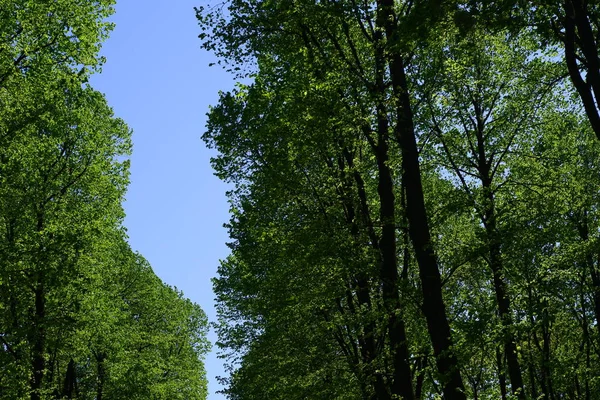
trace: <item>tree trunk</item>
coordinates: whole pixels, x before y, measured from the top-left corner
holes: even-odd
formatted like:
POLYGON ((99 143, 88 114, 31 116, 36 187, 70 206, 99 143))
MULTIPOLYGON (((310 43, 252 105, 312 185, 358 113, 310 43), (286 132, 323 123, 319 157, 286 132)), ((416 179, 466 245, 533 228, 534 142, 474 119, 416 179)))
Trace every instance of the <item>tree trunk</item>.
POLYGON ((106 353, 102 352, 96 354, 97 368, 97 375, 96 400, 102 400, 104 392, 103 393, 106 376, 105 365, 104 363, 106 358, 106 353))
MULTIPOLYGON (((598 265, 595 265, 592 253, 591 254, 586 257, 587 267, 589 270, 593 290, 592 297, 594 309, 594 314, 596 321, 596 328, 600 334, 600 274, 597 267, 600 266, 600 253, 598 256, 598 265)), ((575 221, 579 235, 583 242, 588 242, 590 239, 589 235, 588 216, 588 211, 582 210, 579 220, 575 221)))
MULTIPOLYGON (((352 174, 352 179, 355 183, 360 204, 358 208, 363 226, 367 231, 372 247, 376 252, 380 253, 379 240, 376 235, 370 214, 363 180, 359 172, 354 169, 354 159, 349 150, 344 147, 339 163, 340 171, 343 177, 344 171, 344 160, 352 174)), ((370 366, 379 355, 378 346, 375 339, 376 328, 374 322, 368 322, 363 328, 363 333, 359 334, 358 341, 363 363, 370 366)), ((370 310, 372 306, 369 281, 365 271, 359 271, 355 279, 355 285, 356 298, 360 307, 365 307, 370 310)), ((346 221, 351 225, 351 233, 357 243, 360 243, 360 227, 357 218, 356 209, 352 201, 352 196, 347 193, 342 193, 342 198, 347 198, 344 206, 346 213, 346 221)), ((379 400, 391 399, 388 387, 381 373, 368 367, 367 373, 371 378, 375 393, 375 398, 379 400)), ((349 299, 349 304, 352 304, 352 299, 349 299)), ((352 184, 346 185, 349 189, 352 184)), ((378 262, 380 263, 380 256, 378 262)))
POLYGON ((587 10, 587 2, 580 0, 565 0, 563 6, 565 13, 564 27, 565 31, 563 43, 565 47, 565 58, 570 77, 579 95, 591 125, 596 135, 600 140, 600 116, 598 111, 600 99, 600 61, 598 57, 598 46, 589 18, 589 14, 587 10), (582 77, 578 59, 583 63, 586 71, 586 80, 582 77), (578 46, 582 53, 576 52, 578 46))
POLYGON ((399 28, 394 10, 395 4, 393 0, 378 0, 377 5, 378 9, 377 26, 385 31, 387 42, 386 51, 396 106, 395 111, 397 118, 394 134, 400 144, 402 155, 402 179, 405 186, 409 232, 415 251, 423 294, 423 312, 426 318, 428 330, 436 358, 437 368, 443 380, 443 393, 446 400, 465 400, 464 386, 458 365, 458 361, 452 349, 451 332, 442 295, 442 283, 437 261, 432 247, 422 185, 418 151, 414 130, 414 126, 403 61, 399 50, 393 46, 398 43, 399 28))
POLYGON ((424 369, 427 367, 427 355, 421 356, 416 358, 415 365, 416 384, 415 387, 415 400, 421 400, 423 394, 422 392, 425 375, 424 369))
POLYGON ((376 139, 371 137, 371 133, 367 132, 367 137, 376 158, 378 170, 378 184, 377 189, 379 200, 379 218, 382 229, 379 241, 380 266, 379 279, 381 283, 383 302, 387 317, 387 330, 389 334, 389 342, 392 359, 392 373, 393 379, 390 389, 391 398, 398 397, 407 400, 415 399, 412 384, 412 372, 410 368, 409 353, 404 322, 401 317, 401 303, 399 291, 399 274, 398 269, 396 220, 395 187, 389 163, 389 124, 387 108, 384 101, 386 93, 384 79, 386 60, 383 45, 383 34, 379 32, 374 36, 375 56, 375 90, 378 99, 376 104, 377 120, 376 139))
POLYGON ((506 378, 504 370, 504 365, 502 355, 502 351, 498 348, 496 348, 496 361, 498 372, 498 377, 501 394, 501 400, 507 400, 507 395, 506 378))
POLYGON ((498 238, 494 202, 494 196, 492 192, 490 179, 487 179, 483 185, 484 191, 487 192, 487 208, 485 212, 485 217, 484 224, 489 245, 489 262, 492 272, 499 316, 501 320, 503 331, 502 337, 507 364, 509 377, 511 384, 511 391, 521 399, 525 399, 526 395, 524 391, 521 368, 518 359, 517 351, 514 334, 512 331, 513 324, 510 306, 510 298, 507 292, 505 279, 503 275, 503 265, 501 257, 500 243, 498 238))
POLYGON ((377 159, 379 174, 378 192, 380 201, 380 218, 382 225, 382 232, 380 242, 381 263, 380 276, 382 285, 384 306, 388 315, 388 327, 390 344, 393 360, 393 374, 394 378, 391 390, 392 395, 408 400, 414 398, 412 383, 412 374, 410 369, 406 335, 404 322, 399 315, 401 311, 401 305, 399 293, 399 278, 396 248, 396 224, 394 186, 391 172, 388 163, 389 159, 388 154, 389 149, 387 141, 387 117, 381 117, 383 111, 379 110, 380 115, 379 134, 377 150, 377 159))
MULTIPOLYGON (((44 276, 43 271, 39 271, 36 275, 36 279, 34 291, 34 300, 35 302, 34 309, 31 344, 32 344, 32 374, 30 382, 30 396, 31 400, 40 400, 42 386, 46 364, 45 355, 46 337, 45 322, 45 295, 44 276)), ((38 233, 44 231, 44 212, 37 209, 37 224, 36 229, 38 233)), ((42 260, 38 260, 39 268, 42 264, 42 260)))
POLYGON ((65 378, 63 388, 63 397, 66 397, 67 399, 71 399, 75 398, 76 394, 76 376, 75 363, 73 359, 71 359, 68 364, 65 378))
POLYGON ((32 368, 32 374, 30 386, 30 396, 31 400, 41 400, 41 391, 45 369, 45 341, 46 337, 45 326, 45 289, 40 277, 34 291, 35 301, 35 312, 33 320, 33 337, 32 368))

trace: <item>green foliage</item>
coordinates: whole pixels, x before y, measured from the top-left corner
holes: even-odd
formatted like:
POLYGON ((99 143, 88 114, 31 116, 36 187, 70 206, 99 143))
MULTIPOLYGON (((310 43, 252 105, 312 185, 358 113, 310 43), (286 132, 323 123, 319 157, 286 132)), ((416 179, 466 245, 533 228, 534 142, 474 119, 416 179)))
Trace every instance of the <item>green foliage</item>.
POLYGON ((127 187, 131 134, 126 124, 115 116, 103 97, 86 83, 88 75, 100 67, 99 49, 111 26, 106 20, 112 11, 112 1, 59 1, 0 1, 0 373, 0 397, 14 399, 150 399, 204 399, 207 394, 202 357, 208 351, 206 318, 201 309, 156 277, 147 262, 128 247, 122 222, 125 215, 121 205, 127 187))
MULTIPOLYGON (((249 0, 228 2, 224 8, 198 10, 204 48, 215 52, 225 67, 246 78, 248 83, 220 96, 219 103, 211 109, 204 140, 219 152, 212 162, 217 175, 232 184, 230 230, 232 255, 222 263, 214 283, 218 306, 220 345, 231 366, 225 393, 232 399, 293 398, 353 399, 432 398, 529 399, 592 399, 599 390, 600 284, 598 241, 598 146, 592 114, 565 60, 562 20, 569 10, 547 2, 405 2, 299 1, 294 3, 249 0), (425 218, 415 225, 420 184, 425 218), (422 10, 435 4, 443 11, 425 18, 422 10), (442 307, 432 311, 430 298, 440 295, 442 307), (416 139, 418 154, 410 149, 410 136, 416 139), (430 289, 437 273, 440 291, 430 289), (438 338, 447 323, 448 335, 438 338), (523 26, 535 21, 536 29, 523 26)), ((590 91, 595 74, 578 24, 578 71, 586 71, 590 91)), ((597 5, 585 3, 588 17, 596 33, 597 5)))

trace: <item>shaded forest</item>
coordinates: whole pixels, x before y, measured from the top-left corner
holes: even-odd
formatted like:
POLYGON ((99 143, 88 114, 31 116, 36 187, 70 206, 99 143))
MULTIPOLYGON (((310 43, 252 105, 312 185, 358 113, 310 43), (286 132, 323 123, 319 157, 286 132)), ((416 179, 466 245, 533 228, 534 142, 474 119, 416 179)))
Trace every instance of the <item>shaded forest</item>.
POLYGON ((221 93, 219 101, 210 111, 204 141, 219 152, 212 162, 218 176, 231 184, 230 256, 222 262, 214 286, 217 297, 219 344, 232 374, 222 379, 229 399, 599 399, 600 387, 600 116, 599 5, 583 0, 546 1, 342 0, 307 1, 232 0, 197 9, 203 47, 218 56, 219 64, 241 79, 234 90, 221 93))
POLYGON ((207 394, 206 379, 202 359, 208 350, 206 316, 199 306, 184 298, 181 292, 165 284, 155 275, 147 261, 129 247, 123 222, 124 214, 122 204, 129 179, 130 130, 124 122, 114 116, 103 95, 88 85, 88 77, 99 70, 104 60, 97 53, 113 26, 106 20, 113 12, 114 0, 60 0, 46 1, 0 0, 0 399, 95 399, 205 399, 207 394))

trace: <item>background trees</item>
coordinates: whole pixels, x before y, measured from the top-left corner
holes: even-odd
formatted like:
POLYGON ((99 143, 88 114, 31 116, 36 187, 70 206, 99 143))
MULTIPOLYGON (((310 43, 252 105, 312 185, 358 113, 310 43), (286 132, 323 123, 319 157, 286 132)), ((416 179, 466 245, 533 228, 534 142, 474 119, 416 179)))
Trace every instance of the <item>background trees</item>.
POLYGON ((102 95, 87 85, 87 77, 102 63, 97 52, 111 25, 104 20, 112 11, 112 2, 60 1, 47 2, 5 1, 0 8, 0 141, 0 256, 2 272, 0 276, 0 396, 6 398, 54 399, 59 398, 105 399, 118 398, 205 398, 206 382, 200 357, 207 351, 205 315, 197 306, 184 299, 180 292, 163 284, 143 259, 128 247, 122 221, 124 215, 121 205, 128 181, 128 156, 131 146, 129 129, 122 120, 116 118, 102 95))
MULTIPOLYGON (((551 15, 555 10, 567 26, 570 18, 545 3, 517 8, 501 2, 364 2, 340 1, 279 3, 259 1, 231 1, 226 9, 198 10, 204 46, 221 57, 222 63, 246 79, 247 84, 223 95, 210 113, 205 141, 220 152, 213 162, 218 175, 232 183, 231 256, 221 266, 215 285, 221 318, 220 343, 233 364, 227 392, 230 398, 492 398, 592 398, 595 391, 597 269, 594 248, 596 142, 590 138, 594 126, 587 105, 580 106, 581 91, 563 79, 573 73, 565 48, 539 45, 539 34, 566 34, 551 15), (535 7, 538 30, 529 29, 535 7), (514 14, 511 24, 502 18, 514 14)), ((584 44, 577 38, 578 74, 584 70, 591 81, 596 70, 583 53, 584 44)), ((590 16, 595 6, 586 5, 590 16)))

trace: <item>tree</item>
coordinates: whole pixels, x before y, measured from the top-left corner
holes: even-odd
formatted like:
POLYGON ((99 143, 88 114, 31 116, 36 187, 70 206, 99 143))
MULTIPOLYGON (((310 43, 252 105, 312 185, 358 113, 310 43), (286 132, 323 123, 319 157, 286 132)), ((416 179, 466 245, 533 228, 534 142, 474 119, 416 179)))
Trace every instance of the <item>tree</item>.
POLYGON ((492 26, 502 29, 507 28, 515 32, 526 30, 536 32, 540 40, 540 50, 544 50, 546 46, 559 44, 562 48, 561 56, 567 66, 567 72, 563 77, 569 77, 580 99, 593 130, 600 139, 600 119, 598 97, 600 93, 600 64, 598 50, 599 11, 597 2, 578 0, 566 0, 559 2, 543 1, 502 1, 480 2, 476 1, 456 2, 455 16, 460 25, 467 30, 476 25, 492 26))
MULTIPOLYGON (((503 204, 501 190, 511 190, 511 160, 513 153, 519 153, 520 135, 530 131, 537 118, 538 111, 547 107, 551 84, 557 74, 553 63, 540 61, 534 54, 536 48, 526 34, 512 39, 506 31, 491 36, 482 30, 473 30, 464 37, 449 35, 458 38, 457 42, 439 40, 440 56, 431 65, 431 73, 428 77, 431 89, 424 94, 421 130, 433 132, 429 153, 434 161, 463 192, 484 230, 478 235, 485 248, 484 259, 491 271, 499 318, 503 327, 499 339, 503 344, 513 393, 521 398, 525 397, 520 364, 517 353, 509 285, 510 274, 504 267, 503 244, 503 217, 510 206, 503 204)), ((429 60, 435 47, 431 46, 427 49, 429 60)))
POLYGON ((207 320, 201 309, 159 280, 143 258, 129 250, 122 224, 124 213, 121 205, 128 182, 128 156, 131 150, 130 131, 122 119, 115 118, 103 96, 86 84, 87 76, 102 64, 97 52, 111 25, 104 20, 112 11, 112 1, 60 1, 44 2, 4 1, 0 13, 2 36, 0 43, 0 224, 0 311, 0 396, 14 399, 103 398, 118 396, 126 387, 132 398, 197 399, 206 398, 206 380, 201 357, 208 351, 206 337, 207 320))
MULTIPOLYGON (((533 29, 512 30, 533 18, 524 8, 501 2, 293 2, 232 1, 227 9, 198 10, 204 46, 218 55, 221 63, 248 83, 222 95, 210 112, 205 141, 220 152, 212 162, 218 175, 232 184, 231 256, 221 264, 215 284, 220 317, 219 336, 231 369, 226 392, 230 398, 360 398, 364 399, 419 398, 590 398, 595 390, 596 303, 595 200, 595 149, 585 132, 590 129, 573 99, 581 94, 561 78, 567 75, 557 58, 561 50, 553 45, 541 52, 533 29), (502 18, 510 13, 516 18, 512 25, 502 18)), ((542 21, 552 6, 544 4, 536 8, 542 21)))
POLYGON ((92 90, 73 87, 64 102, 63 108, 39 118, 12 138, 9 146, 3 148, 2 217, 5 228, 5 272, 8 278, 4 304, 10 304, 14 312, 8 318, 19 332, 11 341, 11 347, 26 343, 31 347, 25 351, 26 357, 15 356, 15 361, 30 359, 33 376, 31 383, 32 398, 40 398, 46 366, 47 335, 53 331, 63 329, 62 322, 70 319, 68 310, 74 303, 63 309, 61 299, 78 302, 62 291, 72 289, 61 277, 78 281, 85 272, 81 257, 88 252, 94 237, 119 223, 122 213, 120 206, 126 183, 126 165, 115 158, 129 149, 129 131, 122 121, 112 118, 112 113, 100 95, 92 90), (60 313, 53 314, 52 309, 60 313))
POLYGON ((0 111, 2 118, 0 129, 3 146, 19 130, 43 114, 52 111, 52 107, 60 101, 61 85, 66 82, 85 82, 90 73, 98 69, 101 65, 103 60, 98 54, 102 42, 107 36, 113 25, 105 20, 113 11, 113 0, 89 1, 64 0, 49 2, 33 2, 18 0, 6 0, 2 2, 0 17, 1 25, 0 56, 0 111))
MULTIPOLYGON (((351 3, 335 3, 277 5, 265 2, 236 2, 231 3, 226 17, 216 12, 204 14, 199 10, 199 17, 206 27, 214 27, 213 36, 202 35, 206 48, 214 49, 228 62, 256 61, 259 69, 255 76, 276 88, 266 94, 288 91, 277 86, 286 84, 292 73, 306 70, 315 84, 333 89, 344 111, 356 112, 349 118, 333 112, 327 117, 330 121, 340 120, 342 131, 348 130, 359 144, 324 140, 317 141, 333 165, 339 160, 342 173, 353 175, 352 194, 357 203, 351 203, 353 213, 346 207, 351 232, 353 220, 364 221, 354 226, 358 235, 367 239, 375 255, 376 271, 362 270, 363 278, 357 277, 358 287, 351 290, 363 307, 370 307, 370 285, 381 303, 386 329, 368 323, 362 328, 366 339, 363 350, 368 365, 390 353, 390 379, 374 368, 373 388, 378 398, 413 397, 410 358, 402 313, 403 306, 399 291, 401 283, 397 253, 397 225, 407 217, 408 234, 414 247, 421 280, 423 308, 444 393, 449 398, 464 398, 462 379, 452 347, 452 340, 442 295, 442 284, 436 257, 433 251, 424 199, 405 63, 411 52, 413 38, 400 35, 401 29, 416 24, 427 6, 402 9, 397 16, 392 3, 384 2, 362 6, 351 3), (373 163, 370 175, 375 178, 368 199, 363 177, 353 173, 357 151, 365 151, 373 163), (390 166, 395 156, 401 163, 402 187, 394 185, 395 173, 390 166), (378 328, 385 332, 385 350, 379 356, 374 340, 378 328), (406 208, 398 213, 396 199, 405 195, 406 208), (337 153, 327 153, 333 144, 338 146, 337 153), (371 201, 375 204, 374 215, 369 210, 371 201)), ((281 162, 262 154, 260 141, 246 152, 233 148, 244 143, 237 135, 247 126, 249 140, 263 138, 247 121, 260 119, 269 133, 278 131, 269 110, 244 100, 245 93, 223 96, 223 107, 214 112, 207 139, 215 142, 224 156, 216 161, 218 172, 224 176, 233 175, 242 192, 249 189, 247 204, 253 206, 253 179, 262 174, 261 165, 281 162)), ((265 181, 258 182, 280 186, 282 181, 265 181)), ((296 98, 305 108, 308 103, 296 98)), ((335 193, 334 186, 326 190, 335 193)))

